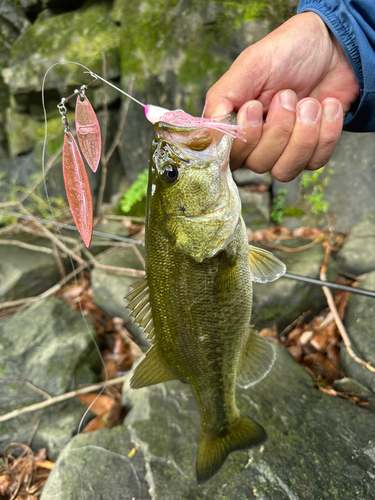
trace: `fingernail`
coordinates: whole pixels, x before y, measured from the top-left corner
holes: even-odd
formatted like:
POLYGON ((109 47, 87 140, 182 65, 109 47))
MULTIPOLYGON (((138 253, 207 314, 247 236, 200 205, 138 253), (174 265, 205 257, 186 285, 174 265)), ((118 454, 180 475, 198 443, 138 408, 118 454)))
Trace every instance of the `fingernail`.
POLYGON ((262 115, 259 110, 257 105, 252 104, 248 107, 247 112, 247 120, 248 124, 255 127, 255 126, 259 126, 262 120, 262 115))
POLYGON ((330 120, 334 120, 338 116, 339 112, 339 103, 335 100, 329 100, 324 104, 323 113, 323 117, 326 119, 330 120))
POLYGON ((319 109, 319 107, 317 103, 313 101, 305 101, 299 108, 298 116, 300 121, 305 124, 310 124, 314 123, 318 115, 319 109))
POLYGON ((291 90, 284 90, 280 95, 280 101, 282 106, 286 109, 291 111, 295 111, 298 100, 297 99, 297 95, 291 90))

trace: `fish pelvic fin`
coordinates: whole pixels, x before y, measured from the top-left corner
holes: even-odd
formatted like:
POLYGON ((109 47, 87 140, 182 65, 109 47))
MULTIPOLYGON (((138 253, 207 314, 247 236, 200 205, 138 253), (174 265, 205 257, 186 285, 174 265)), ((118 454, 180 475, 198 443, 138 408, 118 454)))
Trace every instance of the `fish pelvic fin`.
POLYGON ((176 379, 175 375, 167 368, 160 358, 157 345, 153 345, 147 352, 145 357, 136 368, 130 382, 130 387, 134 389, 145 387, 176 379))
POLYGON ((199 444, 196 470, 197 480, 199 484, 206 482, 218 472, 224 463, 228 455, 233 451, 246 449, 260 445, 267 440, 267 435, 263 427, 244 414, 239 414, 239 417, 235 424, 229 428, 227 434, 222 437, 210 438, 201 433, 199 444))
POLYGON ((247 388, 255 384, 264 378, 265 378, 272 368, 276 358, 276 353, 271 343, 257 333, 257 331, 250 328, 248 339, 242 353, 237 372, 237 383, 240 387, 247 388))
POLYGON ((282 262, 270 252, 266 250, 250 245, 249 246, 249 261, 251 270, 253 277, 253 281, 259 283, 265 283, 274 281, 286 273, 286 265, 282 262))

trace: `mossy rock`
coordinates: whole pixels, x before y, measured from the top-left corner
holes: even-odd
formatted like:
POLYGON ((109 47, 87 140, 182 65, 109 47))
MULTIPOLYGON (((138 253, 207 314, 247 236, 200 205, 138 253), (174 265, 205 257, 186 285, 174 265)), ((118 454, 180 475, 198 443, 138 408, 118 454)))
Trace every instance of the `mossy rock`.
MULTIPOLYGON (((110 15, 111 4, 107 2, 87 3, 79 10, 45 18, 41 15, 34 23, 12 46, 10 63, 8 68, 3 72, 4 79, 11 87, 12 92, 17 98, 19 103, 28 106, 27 99, 23 97, 33 91, 39 93, 45 73, 52 64, 59 61, 75 61, 88 67, 96 73, 101 73, 102 67, 102 53, 104 49, 106 58, 108 78, 118 77, 119 73, 119 59, 118 50, 120 38, 120 28, 111 20, 110 15)), ((90 81, 90 77, 83 74, 84 68, 70 64, 56 65, 50 70, 45 83, 45 90, 56 89, 63 94, 66 90, 68 85, 75 86, 90 81)))
MULTIPOLYGON (((1 382, 0 387, 1 415, 46 399, 41 390, 52 396, 56 396, 72 390, 82 384, 92 383, 96 380, 101 361, 95 343, 95 334, 92 322, 55 297, 50 297, 37 302, 22 312, 4 319, 0 325, 0 370, 1 382)), ((86 408, 77 400, 72 400, 53 407, 17 417, 0 424, 0 450, 13 441, 27 444, 36 424, 40 420, 33 442, 34 450, 46 446, 49 456, 55 458, 75 433, 86 408)))
POLYGON ((123 388, 123 403, 132 407, 122 427, 76 436, 62 453, 49 477, 41 500, 53 500, 57 499, 76 500, 78 490, 95 491, 96 497, 111 500, 125 499, 202 500, 222 499, 227 500, 366 500, 372 498, 375 469, 374 461, 375 451, 373 439, 375 428, 373 414, 340 398, 334 398, 320 392, 307 372, 298 365, 283 346, 276 345, 276 363, 268 376, 252 388, 238 389, 236 399, 239 408, 265 427, 270 439, 261 448, 231 453, 219 473, 203 485, 196 485, 195 468, 200 421, 195 402, 188 385, 175 381, 135 390, 129 389, 130 372, 123 388), (350 469, 350 481, 346 478, 350 469))

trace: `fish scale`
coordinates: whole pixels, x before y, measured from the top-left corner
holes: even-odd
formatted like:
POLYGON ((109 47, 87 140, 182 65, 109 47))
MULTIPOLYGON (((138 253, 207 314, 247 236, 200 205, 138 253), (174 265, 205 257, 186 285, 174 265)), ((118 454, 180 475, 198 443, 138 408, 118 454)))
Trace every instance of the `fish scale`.
POLYGON ((285 272, 285 266, 269 252, 248 246, 246 228, 241 216, 240 198, 229 169, 229 155, 232 139, 213 130, 185 128, 159 122, 154 125, 156 135, 151 150, 145 233, 146 265, 146 277, 134 285, 134 290, 129 296, 131 313, 137 323, 141 323, 146 316, 151 318, 147 330, 152 332, 152 346, 136 369, 131 380, 131 387, 137 388, 176 379, 189 384, 196 400, 201 423, 196 472, 198 482, 204 482, 217 473, 230 452, 258 445, 265 441, 267 435, 261 426, 238 410, 235 400, 235 383, 247 387, 263 378, 270 370, 274 361, 274 351, 269 343, 250 329, 252 301, 252 281, 265 282, 275 280, 285 272))

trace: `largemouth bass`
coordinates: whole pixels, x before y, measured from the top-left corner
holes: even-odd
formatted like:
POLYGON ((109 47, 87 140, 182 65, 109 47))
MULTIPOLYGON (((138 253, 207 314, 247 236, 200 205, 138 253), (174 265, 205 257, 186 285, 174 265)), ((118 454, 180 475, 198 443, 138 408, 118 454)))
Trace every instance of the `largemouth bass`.
POLYGON ((252 282, 274 281, 285 272, 285 266, 269 252, 248 245, 246 229, 241 213, 240 197, 229 168, 229 155, 233 139, 214 130, 176 127, 159 121, 155 126, 155 138, 152 144, 149 174, 145 238, 146 254, 146 276, 133 285, 133 291, 127 296, 134 320, 148 333, 152 345, 142 362, 138 365, 131 380, 131 387, 138 388, 176 379, 189 384, 195 397, 200 414, 201 426, 196 471, 198 483, 211 478, 221 467, 230 452, 262 444, 268 437, 261 426, 238 410, 235 400, 235 384, 247 387, 262 379, 271 369, 275 355, 271 345, 250 328, 252 301, 252 282))

